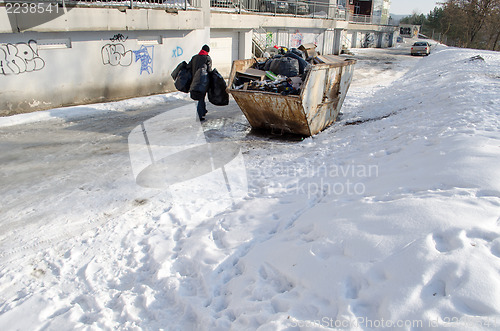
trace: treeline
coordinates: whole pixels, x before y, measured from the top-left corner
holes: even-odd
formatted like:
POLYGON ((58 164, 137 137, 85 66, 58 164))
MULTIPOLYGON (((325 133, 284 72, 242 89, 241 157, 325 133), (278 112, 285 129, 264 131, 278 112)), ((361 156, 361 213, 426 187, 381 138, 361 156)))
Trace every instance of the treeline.
POLYGON ((413 15, 403 18, 399 23, 421 25, 421 33, 429 37, 451 46, 495 50, 500 50, 500 0, 446 0, 433 9, 427 16, 414 13, 413 15))

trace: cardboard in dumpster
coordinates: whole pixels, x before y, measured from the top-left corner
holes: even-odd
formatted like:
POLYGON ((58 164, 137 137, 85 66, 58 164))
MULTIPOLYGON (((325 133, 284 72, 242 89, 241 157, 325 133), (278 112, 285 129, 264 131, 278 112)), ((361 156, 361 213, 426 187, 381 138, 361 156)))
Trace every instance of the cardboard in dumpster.
POLYGON ((266 77, 266 73, 264 70, 260 70, 253 68, 249 68, 244 71, 238 71, 237 73, 238 77, 243 77, 248 78, 252 80, 262 80, 266 77))
POLYGON ((316 49, 316 45, 311 43, 307 43, 309 44, 303 44, 298 47, 298 49, 302 51, 306 54, 306 58, 316 57, 317 55, 316 49))

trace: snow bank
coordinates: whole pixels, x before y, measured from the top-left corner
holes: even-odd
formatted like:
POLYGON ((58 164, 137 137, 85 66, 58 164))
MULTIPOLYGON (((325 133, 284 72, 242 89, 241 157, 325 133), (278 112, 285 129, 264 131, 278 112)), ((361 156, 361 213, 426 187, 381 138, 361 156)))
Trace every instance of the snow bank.
POLYGON ((89 105, 58 108, 44 111, 40 111, 29 113, 5 117, 0 117, 0 128, 4 127, 38 122, 52 119, 73 120, 84 117, 94 116, 111 111, 116 111, 120 112, 134 110, 138 108, 153 104, 157 104, 161 102, 166 102, 176 100, 184 100, 188 96, 184 93, 176 92, 165 95, 158 95, 146 97, 141 97, 113 102, 93 104, 89 105))
POLYGON ((415 63, 414 67, 387 87, 376 87, 374 92, 346 100, 342 120, 315 137, 299 142, 259 141, 246 143, 244 152, 249 184, 249 195, 222 213, 211 212, 216 200, 201 206, 187 196, 185 204, 170 205, 168 196, 159 193, 154 200, 108 222, 101 228, 42 251, 20 264, 6 266, 0 273, 3 302, 1 306, 0 324, 10 329, 280 330, 371 329, 431 330, 437 328, 488 330, 500 326, 500 171, 498 167, 500 159, 500 55, 494 52, 441 48, 415 63), (21 288, 9 295, 8 287, 21 288), (485 60, 469 60, 478 54, 485 60))

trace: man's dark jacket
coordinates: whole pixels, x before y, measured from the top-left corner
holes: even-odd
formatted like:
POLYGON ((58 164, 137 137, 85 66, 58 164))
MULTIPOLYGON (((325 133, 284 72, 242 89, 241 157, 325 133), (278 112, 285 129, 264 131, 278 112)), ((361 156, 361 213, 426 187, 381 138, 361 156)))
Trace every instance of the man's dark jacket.
POLYGON ((209 74, 212 70, 212 62, 210 57, 207 51, 201 50, 198 55, 193 56, 187 67, 191 70, 192 74, 192 80, 191 85, 189 90, 190 96, 193 100, 203 100, 209 87, 209 74))
POLYGON ((194 76, 197 70, 201 68, 206 64, 207 66, 207 71, 210 72, 212 71, 212 61, 210 57, 207 52, 202 50, 197 55, 193 56, 191 60, 188 64, 188 68, 191 69, 192 75, 194 76))

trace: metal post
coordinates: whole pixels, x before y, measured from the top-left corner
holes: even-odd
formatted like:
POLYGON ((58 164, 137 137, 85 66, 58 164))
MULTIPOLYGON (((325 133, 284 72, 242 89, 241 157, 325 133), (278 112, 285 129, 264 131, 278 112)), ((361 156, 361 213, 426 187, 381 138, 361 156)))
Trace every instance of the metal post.
POLYGON ((133 0, 130 0, 130 9, 133 9, 134 7, 133 0))

